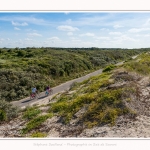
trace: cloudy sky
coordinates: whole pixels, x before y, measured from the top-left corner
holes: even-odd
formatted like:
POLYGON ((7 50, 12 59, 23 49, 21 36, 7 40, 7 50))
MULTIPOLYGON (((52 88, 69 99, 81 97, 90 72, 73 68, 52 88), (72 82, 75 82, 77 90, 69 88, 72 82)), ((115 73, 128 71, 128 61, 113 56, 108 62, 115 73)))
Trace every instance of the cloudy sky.
POLYGON ((0 12, 0 47, 8 47, 12 48, 19 47, 44 47, 88 47, 111 48, 135 48, 150 47, 150 12, 94 12, 89 12, 4 12, 0 12))

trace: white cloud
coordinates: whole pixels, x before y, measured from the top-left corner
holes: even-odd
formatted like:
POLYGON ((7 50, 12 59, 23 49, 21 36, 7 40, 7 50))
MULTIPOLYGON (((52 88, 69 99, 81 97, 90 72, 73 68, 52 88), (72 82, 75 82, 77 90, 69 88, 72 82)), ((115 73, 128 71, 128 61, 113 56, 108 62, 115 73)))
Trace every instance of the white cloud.
POLYGON ((33 41, 33 40, 29 38, 25 38, 25 41, 33 41))
POLYGON ((96 35, 93 33, 86 33, 84 34, 79 35, 82 36, 92 36, 92 37, 96 35))
POLYGON ((121 35, 123 36, 115 37, 113 38, 119 42, 128 41, 130 41, 134 42, 138 41, 138 40, 130 37, 126 35, 121 35))
POLYGON ((117 24, 117 25, 112 26, 116 29, 123 27, 123 26, 117 24))
POLYGON ((95 37, 96 39, 101 40, 109 40, 111 38, 107 37, 95 37))
POLYGON ((12 21, 12 25, 15 26, 28 26, 28 24, 26 22, 20 23, 12 21))
MULTIPOLYGON (((107 16, 105 15, 106 16, 98 15, 94 16, 96 15, 90 15, 90 17, 87 13, 87 15, 82 16, 77 19, 75 19, 72 21, 72 25, 81 26, 89 25, 100 26, 104 26, 104 24, 105 22, 103 21, 107 20, 107 16)), ((66 23, 68 22, 63 22, 66 23)), ((108 21, 107 24, 108 26, 108 21)))
POLYGON ((134 35, 137 37, 141 37, 141 35, 139 34, 134 35))
POLYGON ((61 40, 57 37, 50 37, 52 38, 48 38, 48 40, 61 40))
POLYGON ((22 30, 20 28, 14 27, 15 30, 22 30))
POLYGON ((82 42, 83 46, 90 47, 94 46, 96 45, 92 42, 82 42))
POLYGON ((104 28, 101 28, 102 29, 99 29, 103 31, 108 29, 104 28))
POLYGON ((150 28, 130 28, 132 29, 128 30, 129 32, 134 33, 145 31, 146 31, 150 30, 150 28))
POLYGON ((26 31, 31 32, 37 32, 37 30, 31 29, 26 29, 26 31))
POLYGON ((67 32, 71 31, 74 32, 72 31, 76 31, 80 30, 76 27, 75 27, 64 25, 60 26, 58 26, 57 29, 63 31, 69 31, 67 32))
POLYGON ((146 37, 150 37, 150 34, 137 34, 134 36, 141 38, 146 37))
POLYGON ((72 19, 70 19, 66 20, 67 25, 68 24, 71 24, 72 23, 72 19))
POLYGON ((70 12, 64 12, 64 14, 68 15, 70 12))
POLYGON ((146 37, 150 37, 150 34, 145 34, 147 35, 143 35, 146 37))
POLYGON ((119 32, 109 32, 110 35, 121 35, 123 33, 119 32))
POLYGON ((144 25, 144 26, 148 26, 150 23, 150 18, 148 19, 147 20, 144 25))
POLYGON ((72 42, 80 42, 82 40, 76 39, 72 39, 72 42))
POLYGON ((43 42, 47 45, 49 45, 50 43, 53 44, 57 44, 55 43, 60 44, 61 43, 61 39, 57 37, 49 37, 51 38, 47 38, 47 40, 43 42))
POLYGON ((67 35, 72 36, 74 34, 72 32, 68 32, 67 35))
POLYGON ((36 33, 29 33, 26 35, 31 36, 37 36, 41 37, 43 35, 36 33))
POLYGON ((108 30, 106 31, 110 30, 106 28, 102 28, 99 30, 103 31, 108 30))
POLYGON ((4 41, 6 39, 0 38, 0 41, 4 41))
POLYGON ((71 40, 78 40, 78 38, 74 37, 70 37, 71 40))

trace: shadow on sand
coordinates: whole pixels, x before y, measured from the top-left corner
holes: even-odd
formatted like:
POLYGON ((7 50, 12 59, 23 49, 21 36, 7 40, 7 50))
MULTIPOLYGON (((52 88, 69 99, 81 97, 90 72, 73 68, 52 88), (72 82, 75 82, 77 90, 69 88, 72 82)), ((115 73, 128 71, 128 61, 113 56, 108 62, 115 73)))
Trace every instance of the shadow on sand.
POLYGON ((46 97, 45 95, 40 97, 37 99, 42 99, 46 97))
POLYGON ((36 99, 36 100, 46 98, 44 97, 48 97, 45 95, 43 96, 38 96, 37 98, 31 99, 26 100, 20 103, 26 103, 36 99))
POLYGON ((26 103, 30 101, 32 101, 32 99, 27 99, 29 100, 26 100, 20 103, 26 103))

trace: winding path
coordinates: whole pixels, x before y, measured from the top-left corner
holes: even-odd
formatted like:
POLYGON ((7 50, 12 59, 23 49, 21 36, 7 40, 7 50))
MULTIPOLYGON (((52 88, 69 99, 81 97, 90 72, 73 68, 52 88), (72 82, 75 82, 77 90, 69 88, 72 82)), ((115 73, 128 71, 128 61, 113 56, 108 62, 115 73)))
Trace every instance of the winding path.
MULTIPOLYGON (((68 90, 69 89, 71 84, 75 82, 81 82, 91 77, 96 75, 101 74, 103 69, 100 69, 96 71, 88 74, 82 77, 77 78, 64 83, 53 88, 52 87, 53 91, 53 95, 50 96, 52 96, 56 94, 65 90, 68 90)), ((31 104, 36 102, 39 101, 43 100, 45 97, 45 92, 43 92, 38 95, 40 95, 38 99, 36 99, 30 100, 30 97, 28 97, 18 101, 13 101, 12 104, 19 107, 25 107, 31 105, 31 104)), ((121 65, 125 62, 123 61, 118 63, 117 62, 116 66, 121 65)), ((134 56, 131 58, 135 59, 138 55, 134 56)))

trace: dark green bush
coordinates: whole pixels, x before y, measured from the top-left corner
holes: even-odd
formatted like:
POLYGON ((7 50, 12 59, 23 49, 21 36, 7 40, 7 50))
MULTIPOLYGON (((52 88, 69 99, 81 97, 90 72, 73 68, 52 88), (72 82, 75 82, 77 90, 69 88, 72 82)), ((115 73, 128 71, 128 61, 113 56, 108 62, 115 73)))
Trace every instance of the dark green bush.
POLYGON ((4 110, 0 110, 0 121, 6 121, 7 119, 6 112, 4 110))
POLYGON ((39 110, 39 109, 35 107, 30 107, 32 108, 27 108, 25 112, 23 114, 23 118, 25 119, 29 119, 29 120, 34 118, 35 117, 39 114, 40 114, 41 110, 39 110))
POLYGON ((49 118, 53 117, 52 116, 52 114, 49 114, 45 115, 39 116, 33 119, 29 122, 27 123, 26 127, 22 129, 22 133, 25 134, 29 132, 33 129, 36 129, 37 128, 49 118))
POLYGON ((0 109, 2 112, 1 113, 5 116, 3 116, 5 119, 10 120, 18 116, 19 108, 17 107, 15 107, 11 104, 4 100, 0 100, 0 109))
POLYGON ((34 138, 41 138, 46 137, 47 134, 45 133, 40 132, 36 132, 32 134, 31 137, 34 138))
POLYGON ((116 67, 114 65, 110 65, 108 66, 102 70, 104 71, 102 72, 108 72, 114 69, 116 67))
POLYGON ((23 50, 19 50, 17 56, 21 57, 25 56, 26 52, 23 50))

